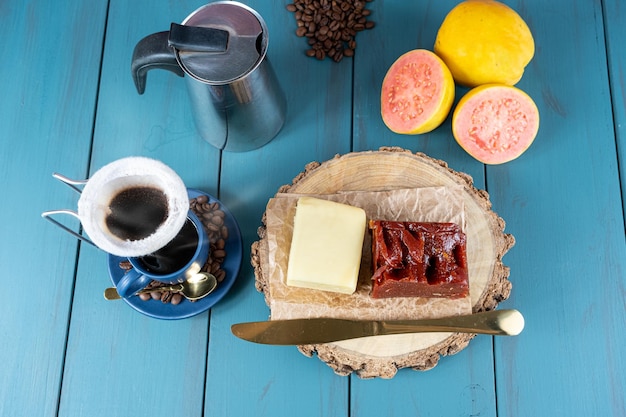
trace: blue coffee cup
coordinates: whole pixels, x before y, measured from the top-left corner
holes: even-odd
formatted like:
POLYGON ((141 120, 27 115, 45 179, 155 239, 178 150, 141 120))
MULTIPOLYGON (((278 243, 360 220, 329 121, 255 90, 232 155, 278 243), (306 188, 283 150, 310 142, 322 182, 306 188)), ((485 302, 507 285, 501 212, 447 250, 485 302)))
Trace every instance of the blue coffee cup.
POLYGON ((164 247, 147 255, 128 258, 133 268, 127 271, 119 281, 116 286, 118 294, 125 298, 132 296, 145 287, 152 281, 158 281, 168 285, 183 282, 200 271, 208 259, 210 244, 208 236, 199 218, 190 210, 185 223, 177 235, 164 247))

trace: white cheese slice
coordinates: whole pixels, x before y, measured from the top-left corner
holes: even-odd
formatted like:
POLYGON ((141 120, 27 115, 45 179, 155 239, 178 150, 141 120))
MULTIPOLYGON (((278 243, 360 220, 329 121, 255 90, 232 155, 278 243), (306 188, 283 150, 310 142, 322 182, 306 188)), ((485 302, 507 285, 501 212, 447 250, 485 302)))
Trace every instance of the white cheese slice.
POLYGON ((351 294, 356 290, 366 225, 366 215, 364 209, 330 201, 309 197, 300 197, 297 203, 292 240, 289 257, 286 284, 290 286, 351 294))

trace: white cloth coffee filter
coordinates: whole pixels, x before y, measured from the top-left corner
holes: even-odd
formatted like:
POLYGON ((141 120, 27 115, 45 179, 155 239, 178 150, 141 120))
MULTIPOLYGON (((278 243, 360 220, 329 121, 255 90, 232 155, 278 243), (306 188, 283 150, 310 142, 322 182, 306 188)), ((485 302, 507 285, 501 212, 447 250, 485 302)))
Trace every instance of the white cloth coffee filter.
POLYGON ((113 255, 128 257, 143 256, 162 248, 174 238, 182 228, 186 220, 189 208, 189 200, 186 187, 182 180, 170 167, 159 161, 144 157, 127 157, 112 162, 99 169, 87 182, 78 201, 78 214, 85 231, 96 246, 113 255), (110 232, 106 224, 106 217, 109 211, 109 203, 116 194, 123 190, 134 186, 151 186, 162 190, 166 196, 168 204, 168 217, 160 227, 151 235, 143 239, 133 241, 121 239, 110 232))

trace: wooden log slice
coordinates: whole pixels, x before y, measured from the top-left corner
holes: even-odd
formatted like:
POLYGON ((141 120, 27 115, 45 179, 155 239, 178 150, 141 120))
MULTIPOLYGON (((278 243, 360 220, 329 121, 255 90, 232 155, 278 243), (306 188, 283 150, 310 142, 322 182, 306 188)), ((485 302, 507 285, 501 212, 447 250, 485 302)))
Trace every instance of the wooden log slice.
MULTIPOLYGON (((470 291, 473 312, 492 310, 510 295, 509 269, 502 262, 502 257, 515 243, 513 236, 504 232, 505 222, 492 211, 488 195, 485 191, 476 189, 470 176, 450 169, 445 162, 398 148, 382 148, 378 151, 355 152, 336 157, 323 163, 311 162, 290 184, 281 187, 277 193, 330 194, 342 191, 376 191, 409 188, 459 185, 463 187, 465 209, 470 291)), ((399 369, 409 367, 416 370, 427 370, 435 367, 441 356, 454 354, 464 349, 475 335, 456 333, 425 333, 410 335, 377 336, 326 344, 297 346, 299 350, 309 357, 316 353, 319 359, 325 362, 339 375, 348 375, 354 371, 361 378, 392 378, 399 369)), ((269 266, 265 222, 263 218, 263 225, 258 229, 259 240, 252 244, 252 260, 257 290, 264 294, 266 303, 270 305, 267 274, 269 266)))

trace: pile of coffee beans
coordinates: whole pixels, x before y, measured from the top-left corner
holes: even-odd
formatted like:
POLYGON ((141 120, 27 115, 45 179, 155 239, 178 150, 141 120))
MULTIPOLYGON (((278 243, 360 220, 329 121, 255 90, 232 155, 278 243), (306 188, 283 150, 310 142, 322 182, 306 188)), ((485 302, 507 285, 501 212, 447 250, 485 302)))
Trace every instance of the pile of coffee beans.
POLYGON ((214 275, 219 283, 223 281, 226 275, 226 271, 221 268, 227 254, 225 248, 229 233, 228 228, 225 224, 225 212, 220 209, 220 204, 217 202, 210 203, 206 195, 201 195, 196 198, 190 200, 190 208, 196 214, 203 224, 210 241, 210 250, 209 257, 202 271, 208 272, 214 275))
POLYGON ((366 3, 374 0, 296 0, 286 6, 288 11, 294 13, 297 25, 296 36, 308 38, 309 49, 305 52, 309 56, 322 60, 328 57, 336 62, 341 61, 344 56, 352 57, 356 48, 356 42, 355 37, 358 32, 375 27, 375 23, 367 19, 371 11, 365 7, 366 3))
MULTIPOLYGON (((209 256, 202 270, 202 271, 211 273, 217 278, 218 284, 222 282, 226 276, 226 271, 221 267, 227 255, 225 248, 229 233, 228 229, 224 222, 225 215, 218 202, 209 202, 207 195, 201 195, 196 198, 190 200, 190 208, 200 219, 209 238, 210 244, 209 256)), ((145 301, 152 299, 159 300, 164 303, 170 303, 175 306, 185 299, 181 294, 170 291, 161 291, 157 288, 164 286, 163 282, 153 281, 146 288, 156 290, 146 293, 140 294, 139 297, 145 301)), ((133 266, 127 261, 121 261, 119 267, 124 270, 129 270, 133 266)))

